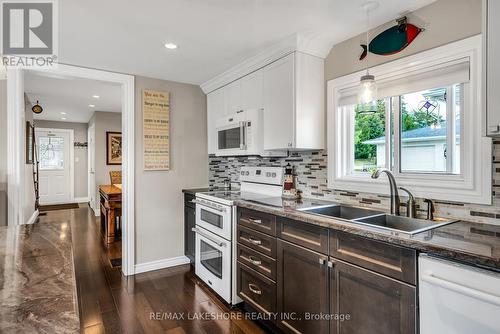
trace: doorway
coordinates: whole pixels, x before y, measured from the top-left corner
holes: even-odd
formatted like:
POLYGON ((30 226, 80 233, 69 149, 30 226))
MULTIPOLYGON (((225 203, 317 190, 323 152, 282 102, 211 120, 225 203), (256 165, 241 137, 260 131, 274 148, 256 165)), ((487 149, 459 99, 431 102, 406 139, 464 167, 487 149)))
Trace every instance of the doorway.
POLYGON ((47 205, 69 203, 74 202, 74 186, 73 177, 74 172, 73 159, 74 154, 73 149, 73 130, 69 129, 55 129, 35 128, 35 136, 39 166, 39 199, 41 205, 47 205))
MULTIPOLYGON (((30 69, 29 72, 36 72, 52 78, 72 78, 94 80, 113 83, 119 86, 121 97, 122 112, 121 112, 123 140, 122 157, 123 161, 122 166, 123 179, 122 216, 120 222, 122 229, 122 271, 124 275, 131 275, 135 274, 134 181, 134 103, 135 99, 134 76, 61 64, 54 68, 48 69, 30 69)), ((8 211, 9 225, 25 224, 32 221, 24 209, 32 204, 25 197, 26 190, 33 180, 26 171, 25 157, 23 153, 25 149, 24 137, 26 116, 25 115, 25 87, 24 76, 28 71, 17 68, 7 69, 7 95, 9 96, 7 109, 8 137, 12 139, 8 142, 7 155, 9 163, 8 168, 8 189, 10 204, 8 211)))

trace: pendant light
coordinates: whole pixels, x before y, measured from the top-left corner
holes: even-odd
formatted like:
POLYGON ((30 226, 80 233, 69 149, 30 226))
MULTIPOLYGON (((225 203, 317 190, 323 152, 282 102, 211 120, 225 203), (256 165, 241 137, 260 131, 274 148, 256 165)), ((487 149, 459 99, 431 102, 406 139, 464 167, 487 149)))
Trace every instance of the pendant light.
POLYGON ((378 7, 378 2, 374 1, 369 1, 362 5, 362 7, 366 12, 367 20, 366 41, 367 45, 366 68, 366 74, 361 77, 359 86, 358 91, 358 100, 361 104, 370 106, 374 103, 377 98, 377 86, 374 75, 369 74, 369 55, 370 51, 369 46, 370 42, 369 37, 369 33, 370 25, 369 16, 370 10, 373 10, 378 7))

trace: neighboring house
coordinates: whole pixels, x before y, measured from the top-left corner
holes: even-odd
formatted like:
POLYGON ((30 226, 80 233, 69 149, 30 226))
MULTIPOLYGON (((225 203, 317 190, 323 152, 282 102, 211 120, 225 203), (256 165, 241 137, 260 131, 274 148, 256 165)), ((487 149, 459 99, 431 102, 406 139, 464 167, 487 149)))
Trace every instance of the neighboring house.
MULTIPOLYGON (((402 133, 401 144, 401 168, 403 171, 407 170, 416 171, 446 171, 447 128, 446 127, 446 122, 442 122, 440 126, 431 126, 407 131, 402 133)), ((376 156, 376 163, 377 167, 381 167, 385 166, 386 153, 385 150, 385 137, 379 137, 363 142, 363 144, 377 145, 376 156)), ((456 128, 456 148, 455 159, 460 160, 459 152, 460 142, 460 125, 457 121, 456 128)))

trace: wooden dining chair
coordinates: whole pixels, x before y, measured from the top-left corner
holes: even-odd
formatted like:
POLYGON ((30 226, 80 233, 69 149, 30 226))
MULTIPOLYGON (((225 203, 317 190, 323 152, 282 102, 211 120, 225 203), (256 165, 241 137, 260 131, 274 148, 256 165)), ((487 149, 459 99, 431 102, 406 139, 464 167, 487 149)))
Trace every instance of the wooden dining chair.
POLYGON ((120 171, 111 171, 109 172, 110 176, 111 184, 121 184, 122 182, 122 172, 120 171))

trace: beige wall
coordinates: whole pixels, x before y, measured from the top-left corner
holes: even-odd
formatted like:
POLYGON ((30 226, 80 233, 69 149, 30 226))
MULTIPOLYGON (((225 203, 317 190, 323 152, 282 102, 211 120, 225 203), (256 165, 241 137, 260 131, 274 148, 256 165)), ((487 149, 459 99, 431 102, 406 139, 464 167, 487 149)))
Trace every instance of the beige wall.
POLYGON ((122 132, 122 125, 121 121, 122 115, 120 112, 104 112, 96 111, 89 123, 89 125, 95 122, 95 171, 96 193, 96 199, 99 199, 98 185, 110 184, 110 180, 109 171, 117 171, 121 170, 121 165, 106 165, 106 132, 122 132))
MULTIPOLYGON (((481 11, 481 0, 439 0, 434 3, 407 15, 409 22, 425 29, 406 49, 397 54, 389 56, 382 56, 371 54, 367 57, 371 66, 387 62, 468 37, 481 33, 482 22, 481 11)), ((325 60, 325 77, 326 81, 361 70, 366 66, 365 61, 358 61, 361 50, 360 44, 364 44, 366 40, 365 35, 360 35, 334 46, 325 60)), ((373 30, 370 35, 372 36, 395 24, 394 22, 390 22, 373 30)))
MULTIPOLYGON (((88 167, 87 163, 88 159, 88 150, 85 148, 74 147, 74 194, 75 198, 87 197, 88 189, 88 167)), ((35 122, 37 128, 67 129, 72 129, 74 132, 74 142, 87 142, 87 123, 78 123, 54 121, 36 120, 35 122)))
POLYGON ((7 133, 7 93, 6 80, 0 80, 0 226, 7 225, 7 160, 7 133))
POLYGON ((136 260, 137 264, 184 255, 183 246, 183 197, 181 192, 183 188, 206 186, 208 182, 208 165, 206 119, 206 96, 198 86, 178 83, 142 77, 136 77, 135 86, 135 102, 136 106, 135 115, 135 148, 136 152, 135 167, 135 199, 136 260), (170 92, 170 158, 171 166, 169 171, 144 171, 143 167, 142 114, 142 89, 152 89, 170 92))

